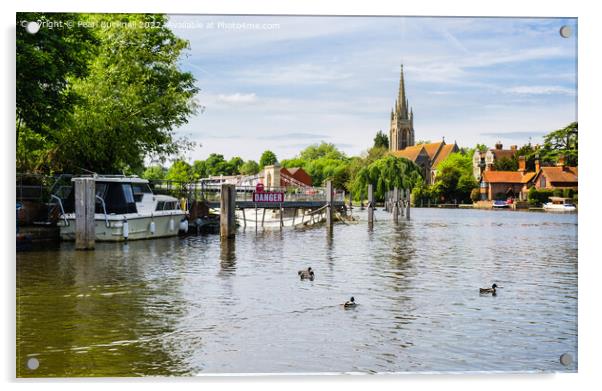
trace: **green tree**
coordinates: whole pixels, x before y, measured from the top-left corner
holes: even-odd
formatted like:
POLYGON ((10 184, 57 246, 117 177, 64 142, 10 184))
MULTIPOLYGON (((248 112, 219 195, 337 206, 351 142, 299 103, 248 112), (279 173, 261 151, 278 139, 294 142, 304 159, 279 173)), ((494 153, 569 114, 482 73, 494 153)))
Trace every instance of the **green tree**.
POLYGON ((211 153, 205 162, 206 164, 207 174, 213 176, 226 175, 230 175, 230 168, 227 162, 222 154, 211 153))
POLYGON ((478 187, 478 184, 474 178, 472 170, 472 156, 467 155, 460 153, 452 153, 438 165, 436 178, 431 190, 433 196, 440 201, 449 202, 469 202, 471 193, 473 189, 478 187))
POLYGON ((419 167, 409 160, 402 158, 397 158, 391 155, 388 155, 373 162, 360 170, 353 181, 352 188, 353 193, 360 197, 366 197, 368 184, 372 184, 374 188, 376 200, 383 201, 386 191, 394 189, 396 187, 400 189, 413 188, 422 181, 419 167))
POLYGON ((300 152, 299 157, 307 162, 321 158, 326 158, 338 160, 342 160, 346 158, 345 154, 337 149, 335 145, 331 143, 322 142, 319 144, 313 144, 307 147, 302 151, 300 152))
POLYGON ((240 171, 240 173, 244 175, 254 175, 258 173, 259 171, 259 165, 256 161, 252 160, 248 160, 241 166, 240 171))
POLYGON ((207 177, 209 175, 206 161, 202 160, 195 160, 193 163, 192 167, 193 175, 195 179, 199 179, 207 177))
POLYGON ((516 171, 518 168, 518 164, 517 160, 515 156, 511 157, 504 157, 495 160, 494 165, 493 165, 496 171, 516 171))
POLYGON ((166 169, 163 167, 159 165, 152 165, 154 166, 150 166, 143 172, 142 177, 149 180, 161 180, 165 179, 166 173, 166 169))
POLYGON ((228 165, 229 175, 235 175, 240 173, 240 169, 241 167, 244 163, 243 159, 237 156, 234 157, 233 157, 228 161, 228 165))
POLYGON ((479 151, 481 152, 485 152, 489 149, 488 148, 485 144, 481 144, 477 143, 474 149, 479 151))
POLYGON ((277 158, 275 154, 271 151, 269 150, 265 150, 267 151, 264 151, 260 158, 259 164, 259 168, 262 169, 266 166, 272 165, 276 163, 277 162, 277 158))
POLYGON ((191 182, 194 178, 194 173, 191 165, 184 161, 180 160, 176 160, 169 169, 166 174, 165 179, 168 180, 180 182, 191 182))
POLYGON ((69 78, 84 78, 88 73, 88 64, 95 54, 96 40, 90 29, 78 25, 82 18, 79 14, 18 12, 17 17, 16 42, 16 139, 18 148, 20 141, 20 133, 24 130, 33 133, 28 137, 56 143, 56 138, 63 121, 71 113, 78 98, 77 92, 70 87, 69 78), (22 21, 36 21, 41 24, 49 22, 64 23, 73 22, 75 26, 68 28, 41 28, 36 34, 29 34, 21 23, 22 21))
POLYGON ((376 135, 374 139, 374 143, 373 147, 389 149, 389 140, 387 135, 381 130, 379 130, 376 135))
POLYGON ((74 107, 74 112, 61 126, 57 154, 58 160, 64 170, 73 170, 79 167, 98 172, 107 173, 118 172, 128 168, 142 167, 145 156, 158 157, 176 154, 191 145, 186 139, 175 139, 174 129, 187 122, 187 118, 197 110, 193 98, 197 91, 192 74, 179 70, 179 59, 184 50, 188 48, 188 42, 177 37, 167 27, 135 28, 122 27, 118 23, 150 24, 161 27, 167 20, 165 15, 143 14, 92 14, 84 16, 86 20, 98 24, 104 22, 106 26, 90 29, 99 42, 97 47, 98 53, 90 62, 89 75, 84 78, 72 78, 70 88, 83 99, 74 107))
POLYGON ((578 166, 578 122, 574 122, 563 128, 551 132, 544 137, 544 144, 542 149, 540 152, 540 158, 546 163, 551 164, 556 163, 561 155, 564 156, 566 164, 572 166, 578 166))

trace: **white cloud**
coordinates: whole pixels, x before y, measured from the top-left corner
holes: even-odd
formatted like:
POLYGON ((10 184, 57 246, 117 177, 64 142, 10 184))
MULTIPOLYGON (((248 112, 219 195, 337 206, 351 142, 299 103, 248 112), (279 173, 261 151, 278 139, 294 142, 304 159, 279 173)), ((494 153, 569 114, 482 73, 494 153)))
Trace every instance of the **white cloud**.
POLYGON ((240 93, 235 93, 227 95, 221 94, 217 96, 217 101, 225 103, 234 104, 246 104, 253 103, 257 102, 257 97, 255 93, 250 93, 246 94, 240 93))
POLYGON ((576 94, 576 91, 572 89, 559 86, 517 86, 505 89, 504 92, 513 94, 526 95, 549 95, 553 94, 574 95, 576 94))

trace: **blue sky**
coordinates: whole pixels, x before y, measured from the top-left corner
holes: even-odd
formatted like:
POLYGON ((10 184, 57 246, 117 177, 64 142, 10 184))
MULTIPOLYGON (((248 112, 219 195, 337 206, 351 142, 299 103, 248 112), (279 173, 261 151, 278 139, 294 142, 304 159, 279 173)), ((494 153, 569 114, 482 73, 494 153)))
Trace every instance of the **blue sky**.
POLYGON ((193 73, 201 90, 196 99, 206 109, 176 131, 178 135, 188 137, 201 145, 188 153, 189 160, 204 159, 211 153, 257 160, 265 148, 274 151, 280 159, 292 157, 307 145, 322 141, 332 142, 349 155, 358 155, 371 146, 375 134, 379 129, 388 133, 390 111, 397 95, 400 65, 403 61, 407 95, 414 110, 416 140, 436 140, 457 141, 460 146, 473 146, 478 142, 492 146, 498 139, 505 145, 541 142, 543 134, 577 120, 576 19, 490 18, 217 16, 171 15, 170 20, 175 34, 190 41, 190 49, 181 60, 182 68, 193 73), (562 25, 572 26, 573 36, 563 39, 558 31, 562 25))

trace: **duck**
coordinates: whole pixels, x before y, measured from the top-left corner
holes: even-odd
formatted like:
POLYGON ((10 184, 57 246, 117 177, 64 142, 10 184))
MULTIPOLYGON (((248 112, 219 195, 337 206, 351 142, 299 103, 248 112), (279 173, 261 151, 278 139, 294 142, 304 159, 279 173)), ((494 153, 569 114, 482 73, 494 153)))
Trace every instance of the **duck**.
POLYGON ((350 297, 349 301, 347 301, 343 304, 344 308, 352 308, 356 306, 358 304, 354 302, 356 301, 355 300, 353 296, 351 297, 350 297))
POLYGON ((493 283, 495 284, 492 284, 491 288, 479 288, 480 295, 481 294, 487 294, 492 293, 490 294, 496 295, 496 288, 498 288, 497 284, 493 283))
POLYGON ((298 271, 298 274, 301 280, 308 279, 311 281, 313 281, 315 277, 315 275, 313 269, 310 267, 308 267, 307 270, 302 270, 298 271))

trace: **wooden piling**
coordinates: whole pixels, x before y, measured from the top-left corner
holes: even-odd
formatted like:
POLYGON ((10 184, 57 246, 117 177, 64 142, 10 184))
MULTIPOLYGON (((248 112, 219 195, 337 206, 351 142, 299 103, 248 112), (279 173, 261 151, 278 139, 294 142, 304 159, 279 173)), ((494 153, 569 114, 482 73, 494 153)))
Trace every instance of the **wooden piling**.
POLYGON ((282 204, 280 204, 280 228, 281 230, 284 226, 283 218, 284 210, 282 206, 282 204))
POLYGON ((231 184, 221 184, 220 211, 220 235, 222 239, 231 238, 235 236, 236 224, 235 218, 236 198, 236 190, 235 185, 231 184))
POLYGON ((95 247, 95 221, 94 217, 95 211, 95 178, 73 178, 75 186, 75 210, 76 220, 75 222, 76 250, 93 250, 95 247))
POLYGON ((331 231, 333 224, 333 192, 332 181, 328 180, 326 184, 326 201, 327 205, 326 210, 326 221, 327 229, 331 231))
POLYGON ((410 204, 411 196, 410 198, 411 192, 410 194, 410 189, 406 189, 406 219, 409 220, 410 220, 410 204))
POLYGON ((245 208, 242 208, 243 222, 243 228, 246 229, 247 224, 246 219, 245 208))
POLYGON ((374 220, 374 200, 373 185, 369 183, 368 188, 368 220, 369 224, 372 224, 374 220))
POLYGON ((398 223, 399 219, 399 190, 396 186, 393 191, 392 207, 393 219, 395 223, 398 223))
POLYGON ((258 228, 258 211, 257 204, 255 204, 255 230, 257 234, 258 228))

